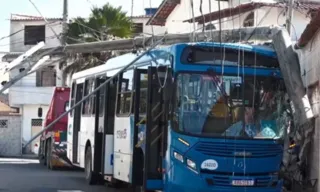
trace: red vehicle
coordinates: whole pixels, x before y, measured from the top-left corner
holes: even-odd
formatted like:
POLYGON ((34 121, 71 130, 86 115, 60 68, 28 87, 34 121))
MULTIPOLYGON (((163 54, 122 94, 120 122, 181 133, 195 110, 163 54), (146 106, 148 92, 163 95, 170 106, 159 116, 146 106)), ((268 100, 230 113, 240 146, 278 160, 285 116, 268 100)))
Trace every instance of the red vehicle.
MULTIPOLYGON (((71 163, 67 157, 67 136, 68 116, 66 115, 56 123, 48 130, 44 132, 40 138, 39 157, 40 162, 45 165, 50 169, 54 169, 58 167, 72 167, 71 163)), ((55 87, 54 92, 50 106, 45 120, 44 127, 48 126, 51 123, 58 117, 67 110, 69 104, 70 88, 55 87)))

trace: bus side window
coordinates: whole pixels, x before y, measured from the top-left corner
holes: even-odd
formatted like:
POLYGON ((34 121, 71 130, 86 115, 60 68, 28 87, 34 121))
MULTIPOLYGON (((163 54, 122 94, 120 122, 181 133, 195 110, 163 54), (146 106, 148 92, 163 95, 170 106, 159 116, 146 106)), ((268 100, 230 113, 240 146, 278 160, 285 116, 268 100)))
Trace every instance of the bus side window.
MULTIPOLYGON (((75 98, 76 84, 75 82, 72 83, 71 94, 71 104, 70 108, 72 108, 74 106, 75 102, 75 98)), ((71 118, 73 115, 73 111, 75 110, 71 110, 70 113, 71 118)))
POLYGON ((141 114, 146 114, 147 108, 147 91, 148 83, 147 74, 141 74, 140 77, 140 95, 139 112, 141 114))
MULTIPOLYGON (((90 115, 92 103, 92 97, 94 96, 91 96, 91 97, 83 102, 82 114, 88 116, 86 115, 90 115)), ((92 91, 93 85, 94 87, 93 79, 86 79, 85 82, 84 93, 83 97, 84 97, 91 93, 92 91)))
POLYGON ((127 115, 131 114, 132 110, 133 103, 132 102, 133 81, 133 70, 129 70, 121 74, 118 82, 118 86, 117 103, 117 115, 127 115))
MULTIPOLYGON (((99 115, 100 117, 104 115, 105 101, 105 92, 106 86, 109 86, 107 85, 103 86, 99 91, 99 98, 97 98, 99 101, 99 115)), ((104 83, 106 79, 103 75, 103 77, 97 77, 97 81, 95 81, 99 84, 96 86, 100 86, 103 82, 104 83)))
MULTIPOLYGON (((96 91, 95 93, 91 95, 90 100, 90 113, 88 114, 93 114, 93 115, 95 114, 96 106, 96 94, 97 96, 96 91)), ((95 78, 90 79, 92 80, 91 88, 90 93, 92 93, 95 89, 95 82, 96 84, 95 78)))

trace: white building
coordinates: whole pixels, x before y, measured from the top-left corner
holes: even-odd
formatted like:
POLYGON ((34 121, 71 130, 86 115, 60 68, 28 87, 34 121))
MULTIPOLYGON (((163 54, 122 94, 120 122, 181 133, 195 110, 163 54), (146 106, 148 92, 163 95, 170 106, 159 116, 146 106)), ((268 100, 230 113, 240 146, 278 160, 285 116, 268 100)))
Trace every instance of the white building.
MULTIPOLYGON (((206 14, 211 12, 218 11, 218 1, 193 0, 193 10, 189 0, 163 0, 163 1, 158 8, 155 14, 151 17, 147 23, 147 25, 160 26, 164 26, 169 33, 189 33, 195 30, 199 30, 202 26, 197 25, 194 27, 193 23, 188 23, 184 21, 195 16, 201 16, 200 7, 202 7, 202 14, 206 14), (209 2, 212 4, 210 9, 209 2), (202 1, 202 6, 200 5, 202 1)), ((229 8, 229 4, 228 0, 221 0, 220 3, 221 9, 229 8)))
POLYGON ((157 26, 147 25, 147 23, 152 16, 157 10, 156 8, 145 8, 145 15, 138 16, 134 16, 131 18, 134 24, 135 24, 134 35, 144 35, 149 36, 153 34, 156 35, 160 35, 165 33, 166 31, 166 27, 162 26, 157 26))
MULTIPOLYGON (((45 117, 51 101, 53 92, 55 86, 60 86, 61 84, 60 72, 58 67, 58 63, 53 63, 53 64, 23 78, 9 88, 9 105, 15 107, 19 107, 22 118, 22 141, 25 142, 32 138, 32 136, 38 133, 42 128, 42 124, 45 117), (38 109, 42 107, 42 115, 38 115, 38 109)), ((45 48, 52 48, 60 45, 60 42, 56 35, 60 35, 62 31, 62 19, 58 18, 47 18, 48 24, 40 17, 27 16, 23 15, 12 15, 10 25, 10 34, 13 34, 10 38, 10 53, 4 56, 3 61, 10 62, 23 52, 25 52, 35 45, 39 42, 44 41, 45 43, 45 48)), ((18 74, 23 71, 28 64, 28 62, 26 62, 9 72, 9 79, 13 78, 18 74)), ((52 56, 48 63, 56 59, 52 56)))
MULTIPOLYGON (((195 28, 193 24, 192 13, 192 8, 189 0, 164 0, 153 17, 152 16, 146 25, 165 26, 169 33, 189 33, 195 30, 200 32, 203 27, 203 23, 205 24, 205 28, 209 28, 210 19, 215 29, 219 29, 219 16, 221 16, 221 28, 236 29, 240 27, 269 26, 273 25, 284 26, 286 18, 285 14, 287 10, 285 4, 270 0, 259 1, 255 2, 250 0, 220 0, 220 6, 221 12, 218 11, 218 1, 211 1, 211 11, 210 13, 208 1, 202 1, 202 15, 200 11, 200 4, 201 0, 194 0, 193 7, 195 19, 195 28)), ((297 40, 309 22, 312 14, 320 8, 320 0, 310 1, 301 1, 295 1, 292 24, 291 28, 293 40, 297 40)))

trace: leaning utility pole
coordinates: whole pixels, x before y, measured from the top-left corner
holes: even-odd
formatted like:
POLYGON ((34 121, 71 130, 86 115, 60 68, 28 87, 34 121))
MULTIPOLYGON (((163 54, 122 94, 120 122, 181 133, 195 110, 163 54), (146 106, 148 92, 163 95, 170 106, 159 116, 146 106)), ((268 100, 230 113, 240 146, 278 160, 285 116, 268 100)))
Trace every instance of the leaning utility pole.
POLYGON ((292 19, 293 15, 293 10, 294 0, 289 0, 288 4, 287 8, 288 7, 286 18, 286 28, 290 36, 291 36, 292 19))
MULTIPOLYGON (((67 44, 67 40, 68 24, 68 0, 63 0, 63 16, 62 31, 61 46, 65 47, 67 44)), ((66 86, 65 83, 65 77, 64 79, 65 74, 62 70, 62 81, 61 83, 62 87, 66 86)), ((64 57, 63 61, 62 59, 62 66, 66 65, 67 61, 67 57, 64 57)))

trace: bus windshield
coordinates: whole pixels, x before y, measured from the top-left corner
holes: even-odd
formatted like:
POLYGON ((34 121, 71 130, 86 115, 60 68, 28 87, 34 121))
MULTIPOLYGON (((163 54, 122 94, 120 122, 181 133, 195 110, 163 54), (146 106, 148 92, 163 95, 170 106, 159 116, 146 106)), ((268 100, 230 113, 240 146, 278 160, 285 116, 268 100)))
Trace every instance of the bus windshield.
POLYGON ((176 88, 176 95, 173 120, 173 125, 174 129, 187 134, 195 134, 203 136, 226 137, 243 137, 251 139, 282 139, 287 128, 289 119, 286 108, 285 91, 282 85, 282 80, 270 77, 238 76, 227 75, 221 76, 215 76, 204 73, 180 73, 177 75, 176 88))

